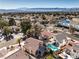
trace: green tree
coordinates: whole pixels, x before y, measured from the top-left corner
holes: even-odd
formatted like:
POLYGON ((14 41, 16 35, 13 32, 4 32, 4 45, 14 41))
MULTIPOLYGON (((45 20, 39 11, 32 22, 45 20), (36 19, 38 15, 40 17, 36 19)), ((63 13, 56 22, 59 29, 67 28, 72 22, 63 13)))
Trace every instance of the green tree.
POLYGON ((25 35, 27 31, 31 28, 31 24, 30 21, 26 20, 23 20, 21 23, 21 27, 22 31, 24 34, 25 35))
POLYGON ((12 18, 10 18, 9 21, 9 25, 11 26, 16 25, 16 23, 14 19, 12 18))
POLYGON ((2 20, 0 20, 0 28, 4 28, 2 27, 7 26, 10 24, 6 21, 2 20))
POLYGON ((17 43, 18 43, 20 47, 21 45, 21 39, 19 39, 21 38, 17 39, 17 43))
POLYGON ((10 34, 11 32, 12 34, 12 29, 7 26, 3 28, 4 35, 6 35, 6 36, 10 34))

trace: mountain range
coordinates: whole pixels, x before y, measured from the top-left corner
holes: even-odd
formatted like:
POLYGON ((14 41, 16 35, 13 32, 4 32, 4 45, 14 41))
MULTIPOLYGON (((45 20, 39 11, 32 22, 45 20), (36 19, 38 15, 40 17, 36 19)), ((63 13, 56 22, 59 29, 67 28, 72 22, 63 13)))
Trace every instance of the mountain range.
POLYGON ((0 13, 4 13, 17 12, 27 12, 25 13, 30 12, 79 12, 79 8, 19 8, 15 9, 0 9, 0 13))

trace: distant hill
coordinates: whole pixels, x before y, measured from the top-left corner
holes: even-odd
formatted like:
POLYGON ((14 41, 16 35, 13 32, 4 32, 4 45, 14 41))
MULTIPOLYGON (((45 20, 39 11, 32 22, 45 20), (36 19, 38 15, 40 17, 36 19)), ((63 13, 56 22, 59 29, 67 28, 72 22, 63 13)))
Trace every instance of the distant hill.
POLYGON ((15 9, 0 9, 0 13, 4 13, 15 12, 56 12, 54 11, 59 12, 79 12, 79 8, 19 8, 15 9))

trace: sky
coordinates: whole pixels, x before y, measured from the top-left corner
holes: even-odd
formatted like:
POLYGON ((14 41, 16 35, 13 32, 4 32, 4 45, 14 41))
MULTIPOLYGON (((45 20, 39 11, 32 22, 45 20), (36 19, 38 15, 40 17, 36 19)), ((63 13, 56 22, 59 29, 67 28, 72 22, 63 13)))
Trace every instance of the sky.
POLYGON ((10 9, 23 8, 75 8, 79 7, 79 0, 0 0, 0 9, 10 9))

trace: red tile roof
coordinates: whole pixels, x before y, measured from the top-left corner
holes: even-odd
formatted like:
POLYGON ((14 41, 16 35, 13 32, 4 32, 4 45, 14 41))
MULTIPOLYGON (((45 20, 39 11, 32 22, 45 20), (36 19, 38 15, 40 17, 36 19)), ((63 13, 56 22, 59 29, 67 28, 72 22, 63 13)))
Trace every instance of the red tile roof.
POLYGON ((47 36, 52 36, 50 35, 54 34, 48 31, 45 31, 41 32, 42 35, 47 36))
POLYGON ((24 46, 25 49, 29 51, 28 52, 34 55, 35 55, 36 52, 39 47, 40 42, 42 45, 43 43, 43 41, 36 39, 29 37, 31 38, 26 39, 26 42, 24 46))

